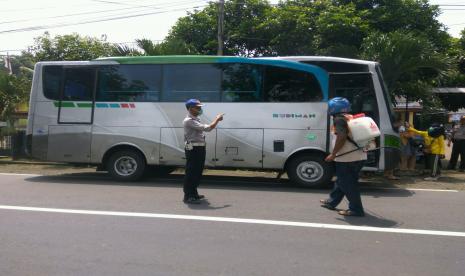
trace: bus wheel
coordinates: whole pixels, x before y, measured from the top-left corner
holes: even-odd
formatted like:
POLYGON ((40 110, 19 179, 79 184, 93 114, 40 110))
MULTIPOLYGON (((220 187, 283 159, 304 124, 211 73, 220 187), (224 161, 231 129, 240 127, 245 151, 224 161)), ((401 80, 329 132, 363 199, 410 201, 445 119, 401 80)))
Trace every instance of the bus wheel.
POLYGON ((137 151, 133 150, 122 150, 116 152, 112 154, 108 160, 107 165, 107 169, 110 174, 114 178, 119 181, 134 181, 138 180, 143 176, 146 165, 145 159, 142 154, 137 151))
POLYGON ((333 174, 333 169, 331 163, 324 161, 324 157, 319 155, 299 155, 290 160, 287 168, 287 172, 288 176, 292 182, 298 185, 303 187, 314 188, 320 188, 325 186, 329 184, 333 174))

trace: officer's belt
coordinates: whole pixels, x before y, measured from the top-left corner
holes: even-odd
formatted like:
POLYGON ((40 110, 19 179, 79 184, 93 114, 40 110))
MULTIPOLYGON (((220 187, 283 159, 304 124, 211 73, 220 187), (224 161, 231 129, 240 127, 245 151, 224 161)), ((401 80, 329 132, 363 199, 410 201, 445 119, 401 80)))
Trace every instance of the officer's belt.
POLYGON ((191 144, 193 146, 206 146, 206 143, 204 142, 191 142, 187 144, 191 144))

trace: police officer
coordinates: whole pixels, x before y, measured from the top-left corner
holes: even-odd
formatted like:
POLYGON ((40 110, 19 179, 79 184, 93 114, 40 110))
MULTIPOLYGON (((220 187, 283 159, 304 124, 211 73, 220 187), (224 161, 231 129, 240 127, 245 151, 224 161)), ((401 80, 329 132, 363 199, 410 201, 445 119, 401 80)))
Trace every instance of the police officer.
POLYGON ((205 163, 206 149, 205 136, 204 132, 213 130, 222 119, 224 114, 218 114, 211 124, 203 124, 198 117, 202 114, 202 105, 200 101, 196 99, 188 99, 185 104, 188 113, 183 122, 184 129, 186 162, 184 184, 184 197, 183 201, 188 204, 199 204, 204 197, 203 195, 199 195, 197 190, 201 178, 205 163))
POLYGON ((351 104, 347 99, 340 97, 332 98, 328 103, 328 112, 333 118, 333 124, 331 132, 333 136, 332 152, 326 157, 325 161, 330 162, 335 161, 335 168, 337 179, 331 192, 328 199, 320 200, 321 206, 331 210, 336 210, 336 206, 340 203, 345 196, 349 202, 349 209, 338 211, 339 214, 345 216, 364 216, 364 211, 361 199, 358 180, 360 171, 367 157, 367 153, 361 148, 356 145, 351 136, 347 120, 345 115, 351 111, 351 104))

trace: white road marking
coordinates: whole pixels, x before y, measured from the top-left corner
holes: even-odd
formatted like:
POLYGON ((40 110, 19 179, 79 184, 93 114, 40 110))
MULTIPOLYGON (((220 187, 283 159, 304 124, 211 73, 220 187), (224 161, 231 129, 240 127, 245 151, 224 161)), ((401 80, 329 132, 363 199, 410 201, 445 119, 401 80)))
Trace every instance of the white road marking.
POLYGON ((312 228, 334 229, 341 230, 363 231, 406 234, 444 236, 457 237, 465 237, 465 232, 439 231, 433 230, 413 229, 391 228, 345 225, 331 224, 300 222, 272 220, 235 218, 225 217, 202 216, 150 213, 128 212, 106 211, 68 209, 46 208, 35 207, 16 206, 0 205, 0 210, 8 210, 27 211, 40 212, 59 213, 72 214, 95 215, 131 217, 154 218, 187 220, 202 221, 225 222, 237 223, 256 224, 267 225, 288 226, 312 228))
MULTIPOLYGON (((361 190, 369 189, 370 190, 400 190, 417 191, 440 192, 459 192, 459 190, 453 190, 435 189, 431 189, 409 188, 401 188, 379 187, 373 187, 363 186, 365 187, 361 187, 361 190)), ((54 175, 28 174, 12 173, 0 173, 0 177, 1 175, 10 176, 28 176, 32 177, 47 176, 53 177, 54 175)), ((253 184, 272 184, 272 182, 249 181, 247 182, 253 184)), ((211 182, 224 183, 230 183, 230 181, 218 180, 210 180, 211 182)), ((71 178, 84 178, 88 180, 90 178, 94 178, 88 176, 84 177, 78 176, 74 176, 71 178)), ((172 181, 175 179, 165 178, 160 178, 157 180, 172 181)), ((58 176, 62 177, 65 175, 56 175, 54 176, 58 176)))
POLYGON ((0 175, 11 176, 43 176, 45 175, 35 174, 28 174, 12 173, 0 173, 0 175))
POLYGON ((454 190, 436 189, 430 189, 412 188, 398 188, 380 187, 368 187, 364 186, 366 187, 362 187, 362 189, 371 189, 390 190, 399 190, 418 191, 422 191, 439 192, 459 192, 458 190, 454 190))

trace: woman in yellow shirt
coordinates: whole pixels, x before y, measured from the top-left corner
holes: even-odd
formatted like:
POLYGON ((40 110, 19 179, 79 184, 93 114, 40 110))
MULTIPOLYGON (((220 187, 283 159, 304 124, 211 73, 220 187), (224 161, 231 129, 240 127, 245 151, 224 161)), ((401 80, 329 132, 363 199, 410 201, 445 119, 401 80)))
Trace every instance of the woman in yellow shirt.
POLYGON ((441 159, 444 158, 445 150, 445 141, 444 137, 445 131, 443 125, 437 124, 433 124, 427 131, 419 131, 412 127, 409 128, 409 131, 413 131, 412 132, 423 137, 425 142, 425 147, 424 151, 428 154, 427 158, 427 162, 428 166, 431 171, 431 176, 424 179, 430 181, 436 181, 440 177, 442 164, 441 163, 441 159))

